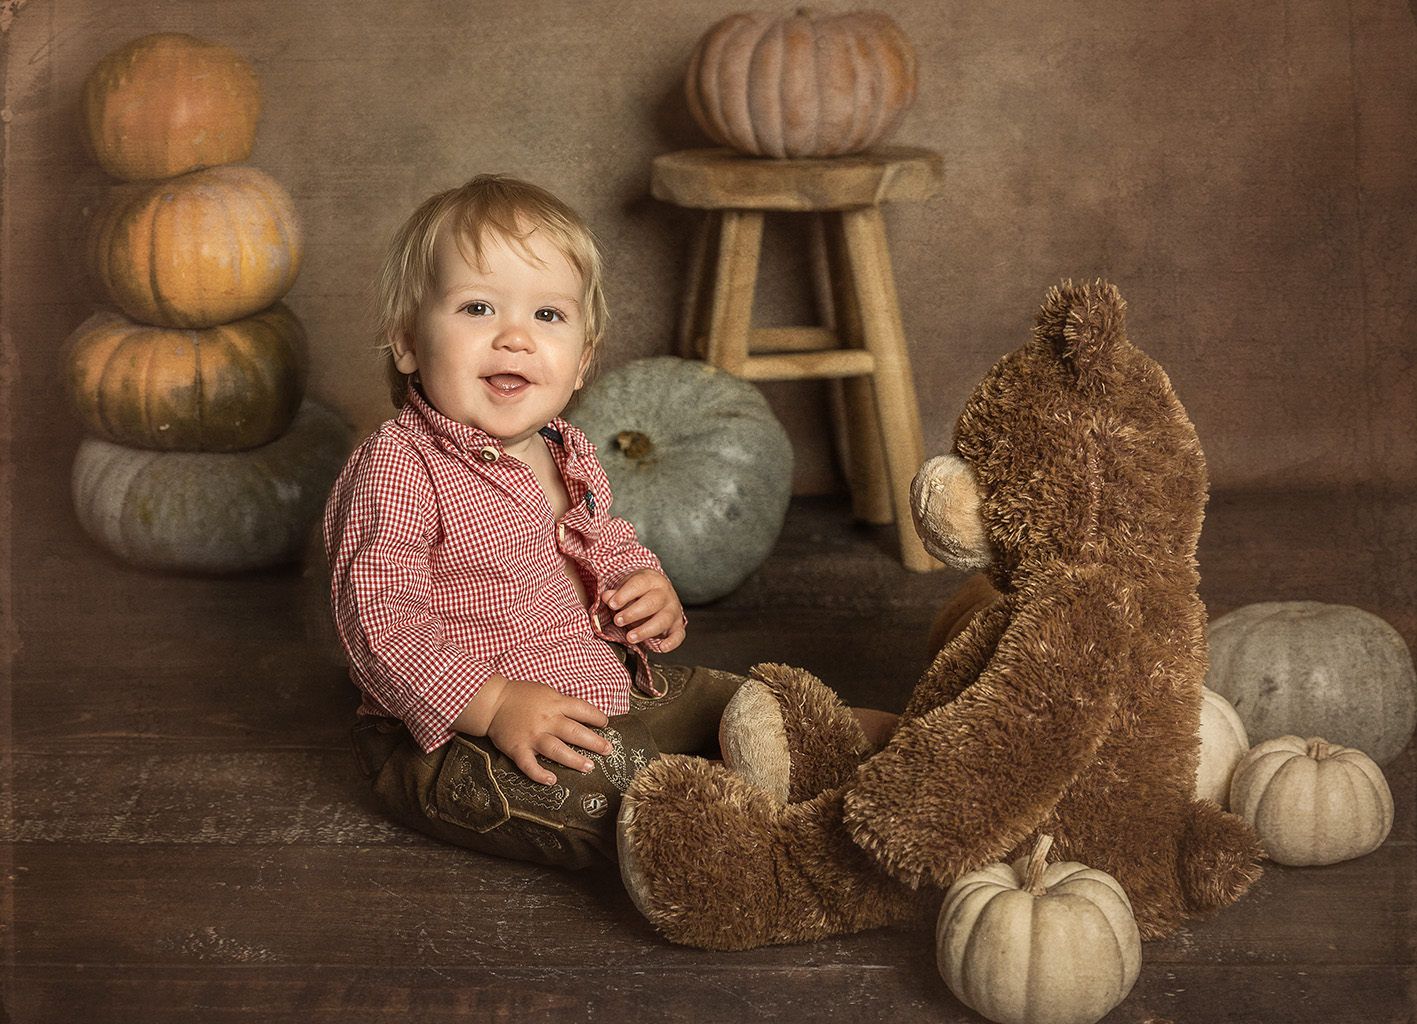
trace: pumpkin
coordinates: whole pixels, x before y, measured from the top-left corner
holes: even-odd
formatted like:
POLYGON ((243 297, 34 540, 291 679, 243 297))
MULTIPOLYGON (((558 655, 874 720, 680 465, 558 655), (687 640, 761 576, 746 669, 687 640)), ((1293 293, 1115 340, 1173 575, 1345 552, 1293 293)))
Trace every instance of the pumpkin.
POLYGON ((791 493, 792 451, 788 436, 756 387, 705 362, 663 356, 639 360, 609 372, 585 389, 569 418, 597 447, 614 495, 614 513, 632 523, 641 542, 656 553, 685 604, 705 604, 734 590, 767 558, 781 530, 791 493))
POLYGON ((115 303, 135 321, 169 327, 208 327, 249 316, 274 303, 288 292, 298 276, 304 240, 290 194, 264 171, 248 165, 225 165, 191 173, 135 189, 115 189, 114 205, 102 207, 92 220, 88 250, 96 263, 95 274, 115 303))
POLYGON ((286 434, 267 445, 241 452, 163 452, 133 448, 91 437, 82 442, 75 457, 71 483, 76 514, 85 531, 109 552, 134 565, 155 570, 224 573, 274 566, 299 558, 350 447, 349 429, 335 414, 310 401, 304 402, 286 434))
POLYGON ((1141 964, 1140 934, 1128 898, 1119 883, 1107 873, 1073 862, 1045 863, 1052 837, 1041 835, 1030 856, 1009 865, 997 863, 959 877, 947 891, 937 923, 937 960, 940 973, 953 994, 969 1007, 999 1024, 1094 1024, 1125 998, 1138 978, 1141 964))
POLYGON ((746 154, 780 158, 829 157, 861 152, 882 141, 897 127, 916 95, 917 59, 910 42, 889 15, 875 11, 817 15, 801 10, 786 19, 759 12, 735 13, 718 22, 702 36, 691 55, 684 85, 690 113, 706 134, 716 142, 746 154))
POLYGON ((273 441, 287 429, 301 402, 306 375, 305 334, 299 319, 279 302, 252 317, 205 329, 162 328, 138 323, 111 311, 96 313, 79 326, 67 342, 64 359, 66 390, 78 419, 89 432, 118 443, 153 449, 227 451, 246 449, 273 441))
POLYGON ((158 33, 137 38, 104 57, 91 71, 83 86, 80 103, 82 135, 91 153, 108 174, 124 180, 166 178, 208 166, 247 160, 252 150, 262 106, 262 92, 254 69, 241 54, 227 46, 178 33, 158 33))
POLYGON ((1390 788, 1375 762, 1359 750, 1332 744, 1321 738, 1286 736, 1266 740, 1253 747, 1237 766, 1231 785, 1230 806, 1253 825, 1271 859, 1282 864, 1299 866, 1331 864, 1370 853, 1384 842, 1393 824, 1394 806, 1390 788))
POLYGON ((1208 632, 1210 663, 1205 684, 1229 700, 1244 723, 1252 743, 1284 735, 1322 735, 1339 744, 1360 749, 1380 765, 1387 765, 1405 749, 1417 727, 1417 674, 1411 654, 1397 631, 1380 617, 1351 606, 1298 601, 1246 605, 1212 622, 1208 632))
POLYGON ((1227 807, 1231 779, 1236 766, 1249 748, 1248 736, 1244 724, 1233 707, 1226 699, 1207 687, 1202 687, 1202 702, 1199 731, 1200 749, 1195 792, 1198 797, 1211 800, 1223 808, 1227 807))

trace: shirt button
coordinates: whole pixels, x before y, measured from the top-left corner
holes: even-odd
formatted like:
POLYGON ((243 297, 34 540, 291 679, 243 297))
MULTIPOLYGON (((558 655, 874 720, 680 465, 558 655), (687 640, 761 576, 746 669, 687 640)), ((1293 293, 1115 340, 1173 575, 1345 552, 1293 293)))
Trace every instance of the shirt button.
POLYGON ((557 529, 558 540, 563 544, 565 543, 566 535, 566 527, 564 523, 559 523, 557 529))
POLYGON ((489 463, 493 463, 497 461, 499 457, 499 452, 494 446, 485 446, 480 449, 479 454, 484 461, 489 463))

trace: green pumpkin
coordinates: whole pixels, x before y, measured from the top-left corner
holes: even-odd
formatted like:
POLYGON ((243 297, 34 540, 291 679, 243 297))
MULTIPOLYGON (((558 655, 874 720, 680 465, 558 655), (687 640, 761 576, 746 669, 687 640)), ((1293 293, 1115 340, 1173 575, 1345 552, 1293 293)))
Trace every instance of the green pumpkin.
POLYGON ((664 355, 637 361, 609 372, 586 388, 569 418, 596 445, 614 494, 613 514, 630 521, 642 543, 656 553, 685 604, 704 604, 734 591, 767 557, 779 536, 791 494, 792 452, 787 434, 756 387, 707 363, 664 355))
POLYGON ((129 563, 152 570, 227 573, 268 567, 299 559, 310 531, 321 516, 325 499, 348 454, 351 440, 348 427, 331 411, 306 400, 286 433, 267 445, 238 452, 165 452, 127 447, 89 436, 81 443, 74 462, 71 482, 76 514, 85 531, 104 548, 129 563))
POLYGON ((1360 750, 1380 766, 1390 763, 1406 748, 1417 726, 1417 670, 1401 635, 1384 620, 1357 607, 1308 601, 1251 603, 1215 620, 1208 626, 1209 662, 1206 685, 1232 703, 1253 744, 1285 735, 1324 736, 1331 743, 1360 750))

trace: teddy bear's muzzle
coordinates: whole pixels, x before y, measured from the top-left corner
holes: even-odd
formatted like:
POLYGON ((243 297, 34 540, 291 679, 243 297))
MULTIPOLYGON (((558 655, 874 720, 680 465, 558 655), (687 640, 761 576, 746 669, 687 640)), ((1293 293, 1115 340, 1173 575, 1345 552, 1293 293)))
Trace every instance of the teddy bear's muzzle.
POLYGON ((935 456, 924 463, 911 483, 911 506, 916 529, 928 553, 954 568, 966 572, 976 572, 988 566, 994 557, 982 513, 983 496, 971 466, 956 454, 935 456))

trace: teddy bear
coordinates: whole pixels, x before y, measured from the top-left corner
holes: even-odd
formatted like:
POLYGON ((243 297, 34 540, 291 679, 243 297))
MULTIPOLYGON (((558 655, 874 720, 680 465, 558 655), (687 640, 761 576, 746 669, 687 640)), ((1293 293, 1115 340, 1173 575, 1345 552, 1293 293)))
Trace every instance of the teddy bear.
POLYGON ((759 664, 722 715, 722 762, 667 756, 638 773, 623 800, 617 835, 622 878, 638 910, 671 942, 723 950, 809 941, 881 926, 930 927, 950 882, 965 872, 1025 855, 1041 833, 1054 837, 1055 859, 1079 861, 1112 874, 1128 893, 1143 939, 1159 938, 1238 899, 1261 873, 1262 845, 1245 821, 1194 795, 1206 646, 1195 556, 1208 486, 1205 460, 1195 430, 1160 366, 1126 339, 1123 299, 1110 283, 1063 283, 1048 292, 1027 343, 998 361, 974 390, 956 423, 952 452, 926 461, 910 488, 916 527, 928 551, 958 571, 981 574, 999 597, 981 602, 925 670, 883 746, 873 744, 856 717, 827 685, 801 668, 759 664))

